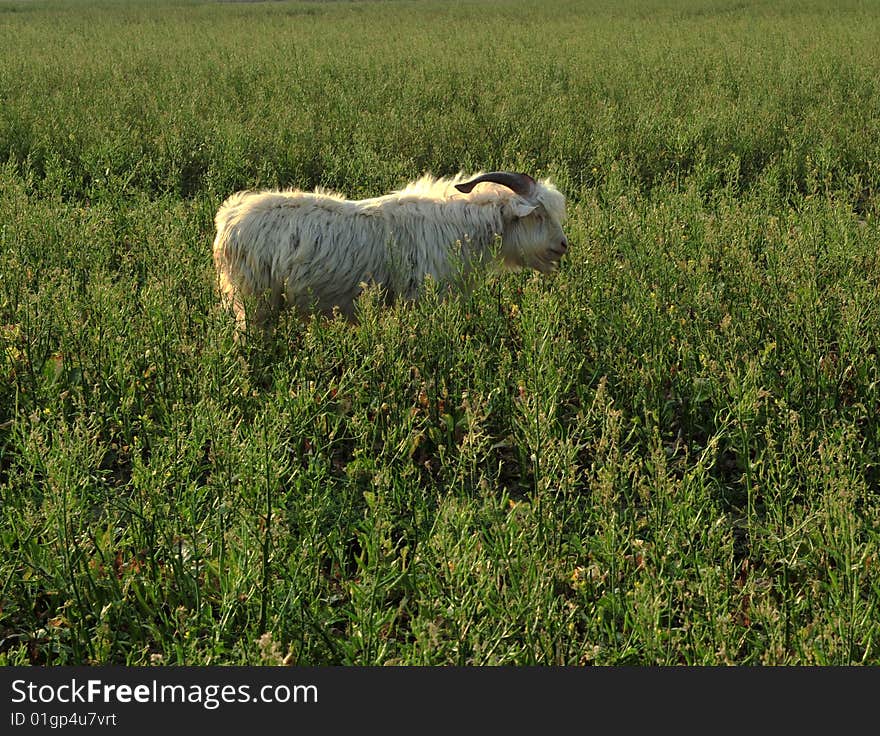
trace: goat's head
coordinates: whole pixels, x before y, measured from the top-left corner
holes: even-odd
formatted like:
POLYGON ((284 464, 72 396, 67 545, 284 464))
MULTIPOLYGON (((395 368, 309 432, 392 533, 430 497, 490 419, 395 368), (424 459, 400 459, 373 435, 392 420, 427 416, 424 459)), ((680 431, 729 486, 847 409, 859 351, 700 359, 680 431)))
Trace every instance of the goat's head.
POLYGON ((501 257, 507 267, 529 267, 544 273, 555 270, 568 248, 568 241, 562 227, 566 215, 564 196, 547 180, 537 182, 528 174, 507 172, 490 172, 478 176, 466 182, 454 185, 460 192, 468 194, 480 183, 491 183, 504 187, 513 193, 502 198, 501 202, 504 225, 501 248, 501 257))

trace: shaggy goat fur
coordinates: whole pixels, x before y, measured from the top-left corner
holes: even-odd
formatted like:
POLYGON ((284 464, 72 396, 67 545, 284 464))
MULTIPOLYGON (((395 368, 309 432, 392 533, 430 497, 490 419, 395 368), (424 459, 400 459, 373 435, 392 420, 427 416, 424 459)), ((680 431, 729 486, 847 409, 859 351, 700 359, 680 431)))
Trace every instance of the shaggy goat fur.
POLYGON ((391 194, 353 202, 327 190, 240 192, 229 197, 217 211, 213 253, 222 297, 233 309, 240 327, 245 328, 245 301, 256 298, 251 319, 260 324, 287 303, 304 315, 313 309, 329 315, 336 308, 354 320, 355 302, 365 283, 380 283, 388 299, 415 299, 426 275, 445 285, 474 268, 495 261, 506 268, 529 267, 545 272, 555 269, 568 245, 561 227, 565 217, 565 198, 549 181, 534 182, 527 198, 498 183, 483 182, 466 195, 454 187, 472 178, 459 175, 451 179, 426 176, 391 194))

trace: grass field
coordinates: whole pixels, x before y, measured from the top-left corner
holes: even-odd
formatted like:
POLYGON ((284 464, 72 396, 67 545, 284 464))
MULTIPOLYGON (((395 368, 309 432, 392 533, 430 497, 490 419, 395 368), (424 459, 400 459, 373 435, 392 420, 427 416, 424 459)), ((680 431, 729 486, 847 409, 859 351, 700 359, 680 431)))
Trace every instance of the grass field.
POLYGON ((0 0, 0 664, 880 664, 880 4, 872 2, 661 0, 198 3, 194 1, 0 0), (211 251, 214 211, 233 190, 270 186, 333 187, 354 198, 384 193, 421 174, 497 168, 551 176, 569 199, 571 254, 553 277, 519 272, 481 281, 470 296, 383 309, 368 294, 359 325, 283 318, 273 341, 239 347, 214 290, 211 251))

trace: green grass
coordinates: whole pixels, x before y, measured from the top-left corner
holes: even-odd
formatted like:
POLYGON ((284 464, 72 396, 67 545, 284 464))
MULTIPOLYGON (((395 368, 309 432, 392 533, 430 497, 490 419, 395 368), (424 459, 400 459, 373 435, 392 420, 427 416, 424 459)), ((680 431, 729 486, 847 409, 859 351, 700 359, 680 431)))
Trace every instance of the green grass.
POLYGON ((880 6, 872 2, 565 1, 170 3, 0 1, 0 477, 0 663, 71 664, 880 664, 880 228, 880 6), (569 198, 571 255, 553 278, 523 272, 484 280, 469 296, 385 309, 368 293, 360 325, 283 318, 273 341, 240 347, 215 295, 210 251, 213 215, 225 195, 242 188, 328 185, 356 198, 385 192, 428 170, 440 174, 505 167, 553 177, 569 198))

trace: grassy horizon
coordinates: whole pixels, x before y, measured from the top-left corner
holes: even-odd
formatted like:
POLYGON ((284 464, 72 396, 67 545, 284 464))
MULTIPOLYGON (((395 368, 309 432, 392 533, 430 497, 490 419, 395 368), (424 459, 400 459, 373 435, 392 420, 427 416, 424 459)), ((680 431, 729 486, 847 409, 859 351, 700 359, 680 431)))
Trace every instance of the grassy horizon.
POLYGON ((0 344, 0 664, 880 664, 880 357, 880 46, 880 7, 868 2, 727 3, 716 0, 497 2, 0 2, 0 344), (569 199, 571 255, 552 278, 522 272, 484 279, 470 295, 382 309, 368 294, 359 325, 284 317, 270 343, 239 348, 213 287, 212 218, 223 197, 241 188, 326 186, 356 198, 384 193, 422 174, 497 168, 551 176, 569 199))

